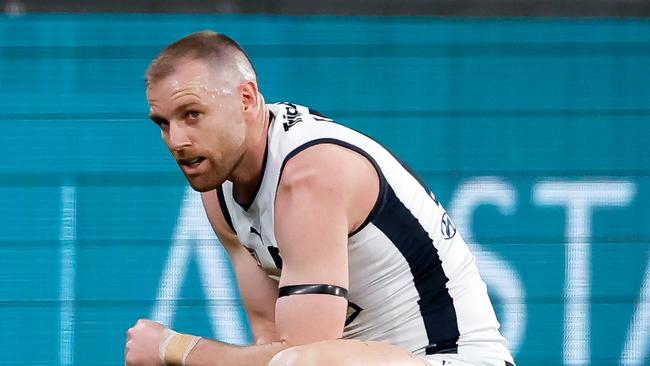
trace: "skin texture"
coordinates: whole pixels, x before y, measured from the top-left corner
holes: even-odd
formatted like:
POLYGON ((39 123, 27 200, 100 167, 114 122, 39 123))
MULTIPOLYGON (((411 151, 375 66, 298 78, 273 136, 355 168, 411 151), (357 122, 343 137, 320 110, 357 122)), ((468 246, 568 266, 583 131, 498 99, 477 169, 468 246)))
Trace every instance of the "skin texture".
MULTIPOLYGON (((190 353, 186 364, 191 366, 284 365, 424 365, 423 361, 397 347, 383 343, 341 340, 347 308, 347 301, 342 297, 314 294, 277 298, 278 286, 311 283, 325 283, 348 288, 347 236, 366 219, 377 199, 379 191, 378 173, 367 159, 352 151, 336 145, 324 144, 313 146, 299 153, 286 164, 278 189, 275 206, 275 233, 284 263, 279 284, 265 275, 226 223, 213 190, 226 180, 233 181, 235 199, 243 203, 250 202, 257 183, 261 180, 269 113, 255 81, 240 79, 240 84, 231 86, 232 93, 223 93, 224 83, 234 78, 231 74, 226 80, 201 60, 183 60, 172 74, 149 85, 147 92, 152 118, 160 127, 163 140, 193 188, 201 192, 205 209, 212 227, 231 257, 245 307, 258 345, 239 347, 203 338, 190 353), (198 165, 189 166, 190 161, 198 157, 204 158, 198 165)), ((160 365, 158 350, 164 326, 149 320, 141 320, 128 331, 125 357, 127 366, 160 365)))

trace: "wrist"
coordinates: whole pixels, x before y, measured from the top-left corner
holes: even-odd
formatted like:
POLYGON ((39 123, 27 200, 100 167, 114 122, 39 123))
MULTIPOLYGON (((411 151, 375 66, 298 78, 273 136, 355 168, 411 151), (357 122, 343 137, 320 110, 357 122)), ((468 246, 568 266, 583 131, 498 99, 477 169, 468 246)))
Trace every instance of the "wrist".
POLYGON ((187 358, 189 354, 201 338, 201 337, 176 332, 168 328, 165 328, 162 340, 159 346, 159 356, 162 365, 173 366, 184 366, 187 358))

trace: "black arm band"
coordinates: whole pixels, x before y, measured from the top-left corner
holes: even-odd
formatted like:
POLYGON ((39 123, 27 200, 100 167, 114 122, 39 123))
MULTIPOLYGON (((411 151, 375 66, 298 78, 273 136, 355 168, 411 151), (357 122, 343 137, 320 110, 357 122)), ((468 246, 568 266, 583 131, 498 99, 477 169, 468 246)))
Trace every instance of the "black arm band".
POLYGON ((296 285, 284 286, 279 288, 279 293, 278 297, 282 297, 286 296, 304 294, 324 294, 328 295, 339 296, 347 299, 348 290, 344 288, 338 286, 323 284, 304 284, 302 285, 296 285))

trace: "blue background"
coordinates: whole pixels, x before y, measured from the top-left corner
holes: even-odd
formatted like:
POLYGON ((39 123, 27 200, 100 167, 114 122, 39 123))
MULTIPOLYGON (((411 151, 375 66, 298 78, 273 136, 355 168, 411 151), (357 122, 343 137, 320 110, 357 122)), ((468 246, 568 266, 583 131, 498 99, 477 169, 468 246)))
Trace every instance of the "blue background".
POLYGON ((140 317, 167 319, 180 331, 241 343, 251 340, 226 258, 205 225, 195 198, 160 140, 157 127, 148 121, 143 76, 147 63, 167 44, 195 30, 212 29, 228 34, 242 44, 256 64, 261 89, 268 101, 287 101, 308 105, 379 140, 408 162, 420 174, 455 218, 467 197, 478 197, 498 185, 512 201, 509 210, 501 210, 484 198, 456 221, 465 236, 487 256, 478 256, 480 268, 521 285, 523 297, 510 297, 491 291, 501 320, 516 319, 503 327, 521 331, 513 347, 520 365, 577 364, 609 365, 650 363, 647 344, 650 320, 640 315, 650 304, 646 276, 650 238, 650 157, 650 22, 646 20, 574 19, 452 19, 438 18, 116 15, 32 15, 0 18, 0 176, 0 343, 1 365, 121 365, 126 330, 140 317), (588 251, 586 295, 577 302, 587 304, 585 354, 575 359, 565 355, 568 336, 564 312, 567 304, 567 260, 568 210, 562 205, 543 205, 536 196, 540 183, 561 181, 611 183, 627 192, 624 204, 594 207, 589 216, 588 235, 576 246, 588 251), (182 272, 166 275, 167 262, 175 246, 189 250, 182 272), (217 276, 206 281, 197 246, 213 254, 217 276), (176 278, 180 283, 170 299, 160 294, 168 286, 162 278, 176 278), (183 216, 200 228, 183 242, 183 216), (505 316, 513 304, 518 312, 514 318, 505 316), (63 186, 74 195, 66 201, 63 186), (168 310, 156 313, 161 303, 168 310))

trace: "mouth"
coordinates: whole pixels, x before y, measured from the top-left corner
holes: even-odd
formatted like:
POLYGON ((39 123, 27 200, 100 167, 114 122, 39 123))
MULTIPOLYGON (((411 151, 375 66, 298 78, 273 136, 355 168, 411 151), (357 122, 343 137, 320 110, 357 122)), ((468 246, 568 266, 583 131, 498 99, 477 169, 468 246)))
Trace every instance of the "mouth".
POLYGON ((177 160, 179 164, 184 171, 189 174, 197 172, 199 168, 206 159, 205 157, 200 156, 192 158, 180 159, 177 160))
POLYGON ((184 159, 179 159, 178 161, 181 165, 191 167, 198 166, 204 159, 205 161, 205 157, 203 157, 199 156, 199 157, 184 159))

